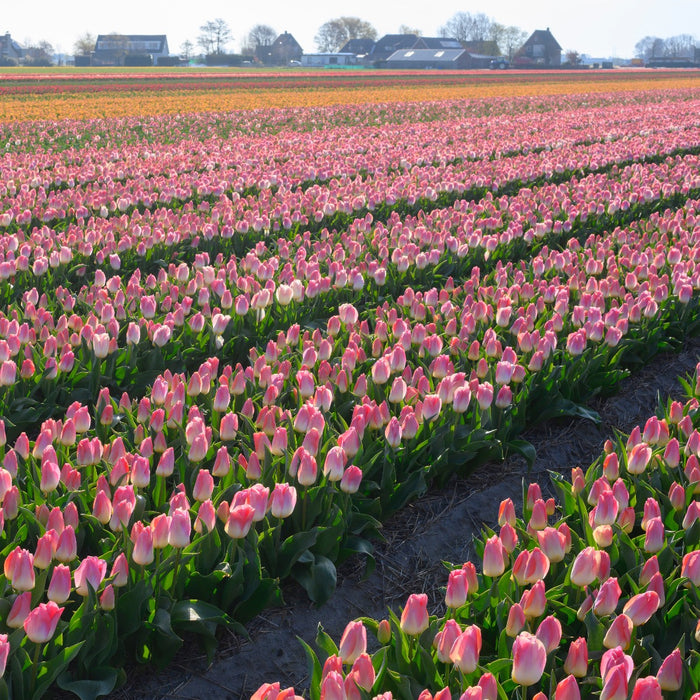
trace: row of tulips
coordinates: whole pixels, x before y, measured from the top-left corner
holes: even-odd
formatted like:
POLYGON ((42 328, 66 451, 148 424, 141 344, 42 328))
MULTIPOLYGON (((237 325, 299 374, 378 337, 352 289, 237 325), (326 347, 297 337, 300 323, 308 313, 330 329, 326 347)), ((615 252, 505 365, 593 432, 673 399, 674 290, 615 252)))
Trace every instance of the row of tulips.
MULTIPOLYGON (((138 648, 142 658, 170 656, 181 642, 176 631, 195 630, 211 645, 216 624, 227 620, 223 610, 241 619, 280 597, 276 578, 294 575, 317 601, 331 593, 335 577, 333 562, 354 551, 368 552, 364 538, 378 525, 373 516, 397 507, 423 489, 437 433, 452 450, 467 442, 456 462, 462 464, 486 447, 475 444, 486 428, 499 431, 488 437, 493 445, 507 433, 519 401, 526 402, 538 381, 554 396, 567 385, 571 369, 599 362, 604 346, 592 347, 586 358, 570 337, 590 328, 591 343, 596 322, 623 335, 632 325, 644 345, 651 333, 666 333, 662 312, 674 319, 682 301, 669 301, 669 284, 690 303, 695 282, 693 232, 687 230, 695 203, 687 211, 640 223, 641 232, 619 231, 616 239, 595 238, 581 260, 604 260, 610 274, 624 272, 626 290, 617 277, 601 278, 579 269, 576 248, 536 258, 531 267, 498 268, 490 284, 479 285, 478 274, 461 287, 405 293, 392 308, 379 308, 373 330, 352 305, 344 304, 330 320, 327 334, 303 332, 296 326, 251 359, 250 368, 223 366, 211 359, 189 376, 167 373, 155 379, 151 392, 136 404, 125 395, 116 403, 103 391, 92 416, 87 406, 72 405, 62 422, 47 421, 34 441, 23 434, 4 450, 3 539, 7 564, 5 604, 12 624, 23 621, 38 604, 64 606, 71 618, 50 636, 62 644, 42 646, 43 664, 59 673, 70 660, 57 649, 72 649, 76 656, 72 672, 79 678, 103 668, 104 684, 116 683, 116 672, 108 667, 128 646, 138 648), (18 540, 36 545, 17 560, 24 562, 16 581, 11 556, 18 540), (96 629, 83 648, 70 629, 96 629), (93 599, 82 582, 82 567, 90 568, 93 599), (548 362, 545 373, 532 360, 546 349, 548 362), (442 354, 443 338, 451 350, 442 354), (564 285, 556 274, 568 275, 564 285), (673 226, 676 240, 666 234, 673 226)), ((31 640, 18 629, 14 640, 21 668, 31 640)), ((15 683, 39 683, 15 672, 15 683)), ((436 458, 432 469, 447 466, 436 458)))
MULTIPOLYGON (((364 162, 364 137, 348 137, 348 159, 359 160, 357 177, 320 172, 315 167, 305 174, 286 176, 281 169, 292 163, 312 161, 305 149, 321 153, 331 150, 315 142, 305 146, 299 158, 288 158, 288 139, 279 142, 286 161, 279 165, 264 158, 244 176, 212 168, 211 153, 207 162, 168 162, 171 153, 148 155, 158 172, 151 177, 144 176, 142 154, 132 154, 123 167, 93 164, 96 154, 86 154, 94 182, 66 172, 48 181, 11 160, 5 168, 5 200, 0 224, 10 231, 31 232, 33 227, 50 235, 34 241, 30 251, 23 253, 31 261, 66 248, 83 256, 98 253, 103 259, 140 245, 142 257, 151 246, 143 233, 125 236, 118 221, 121 213, 128 213, 131 220, 125 230, 155 226, 140 219, 143 212, 152 210, 160 227, 178 232, 165 238, 170 247, 183 237, 244 234, 249 230, 256 232, 349 223, 357 213, 385 209, 390 213, 401 203, 431 207, 441 197, 453 200, 470 190, 499 189, 513 182, 527 182, 561 173, 596 170, 616 164, 668 154, 698 144, 694 126, 678 127, 689 120, 682 110, 660 131, 635 135, 624 133, 591 143, 570 144, 560 138, 561 128, 552 131, 546 149, 490 159, 481 154, 474 160, 460 153, 422 154, 419 144, 427 140, 425 133, 412 150, 406 147, 405 125, 396 126, 393 134, 377 131, 382 140, 372 150, 383 148, 387 135, 400 143, 400 154, 389 154, 389 161, 370 173, 364 162), (32 250, 40 244, 44 252, 32 250), (173 212, 184 205, 183 213, 173 212)), ((251 158, 233 151, 231 163, 250 162, 251 158)), ((539 121, 530 125, 530 131, 541 131, 539 121)), ((377 160, 377 153, 369 152, 368 160, 377 160)), ((618 124, 612 121, 607 134, 618 124)), ((18 252, 14 245, 7 252, 18 252)), ((581 119, 575 113, 569 119, 581 119)), ((222 155, 216 162, 228 160, 222 155)), ((640 116, 630 124, 635 127, 640 116)))
MULTIPOLYGON (((365 304, 400 295, 408 282, 427 286, 444 278, 445 271, 464 278, 478 261, 485 274, 507 260, 561 243, 562 238, 579 236, 610 221, 630 219, 643 207, 690 195, 698 186, 693 156, 665 164, 626 168, 616 176, 592 176, 568 185, 548 186, 498 199, 488 197, 478 203, 434 211, 425 218, 391 216, 386 226, 360 218, 347 231, 321 244, 312 240, 310 233, 277 242, 276 255, 261 242, 243 258, 217 256, 212 265, 207 253, 197 254, 192 268, 182 262, 145 279, 138 270, 125 283, 120 276, 96 271, 93 283, 76 291, 59 285, 55 290, 56 304, 50 304, 46 295, 30 287, 0 315, 0 334, 5 340, 3 385, 14 384, 18 373, 23 386, 4 399, 19 426, 37 417, 37 406, 65 405, 73 400, 94 401, 101 380, 116 390, 130 390, 150 372, 152 377, 165 367, 193 368, 213 351, 235 360, 244 360, 250 345, 272 339, 296 318, 302 322, 324 319, 361 289, 366 289, 365 304), (555 218, 540 219, 539 211, 546 206, 555 218), (74 312, 92 307, 84 319, 74 312), (363 242, 368 233, 373 234, 369 246, 363 242), (594 201, 608 197, 607 207, 594 201)), ((20 294, 22 280, 31 285, 36 278, 28 272, 25 280, 15 275, 16 287, 7 287, 10 294, 20 294)), ((695 209, 677 212, 686 227, 693 227, 695 209)), ((585 260, 587 271, 601 272, 602 260, 585 260)), ((679 227, 667 214, 661 227, 679 227)), ((563 269, 566 254, 562 252, 556 265, 563 269)))
MULTIPOLYGON (((497 530, 486 529, 477 546, 479 560, 450 567, 443 601, 433 601, 431 614, 427 594, 410 594, 403 609, 380 621, 363 618, 349 623, 337 646, 321 629, 317 637, 318 654, 305 644, 310 663, 310 697, 314 700, 345 700, 354 698, 491 699, 511 697, 562 700, 598 697, 607 700, 682 698, 700 699, 700 442, 698 404, 700 372, 687 386, 694 397, 684 404, 672 401, 626 438, 606 442, 602 456, 586 471, 574 467, 570 482, 552 473, 560 500, 544 499, 539 485, 531 484, 524 495, 520 518, 510 497, 499 505, 497 530)), ((282 689, 279 683, 264 683, 252 697, 256 700, 297 697, 292 688, 282 689)))

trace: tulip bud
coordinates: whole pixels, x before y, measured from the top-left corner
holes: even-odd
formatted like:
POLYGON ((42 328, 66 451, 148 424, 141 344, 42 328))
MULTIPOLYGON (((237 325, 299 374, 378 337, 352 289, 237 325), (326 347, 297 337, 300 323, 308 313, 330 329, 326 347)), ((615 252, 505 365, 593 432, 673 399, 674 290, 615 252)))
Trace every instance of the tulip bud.
POLYGON ((517 684, 527 687, 539 681, 543 673, 547 658, 547 653, 544 644, 535 636, 527 632, 521 632, 515 640, 513 644, 512 654, 513 658, 512 679, 517 684))
POLYGON ((401 615, 400 626, 404 633, 411 636, 417 636, 427 629, 429 622, 427 607, 428 598, 426 594, 411 594, 408 599, 401 615))

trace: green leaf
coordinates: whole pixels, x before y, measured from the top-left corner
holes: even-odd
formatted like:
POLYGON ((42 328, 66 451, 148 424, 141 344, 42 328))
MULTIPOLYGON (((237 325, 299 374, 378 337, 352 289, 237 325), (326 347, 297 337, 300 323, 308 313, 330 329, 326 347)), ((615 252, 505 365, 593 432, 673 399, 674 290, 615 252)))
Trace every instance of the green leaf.
POLYGON ((331 560, 322 555, 315 555, 313 563, 307 566, 298 565, 293 571, 293 576, 306 591, 312 601, 318 605, 320 605, 327 601, 335 590, 337 578, 337 574, 335 566, 331 560))
POLYGON ((60 649, 55 657, 49 660, 42 661, 37 676, 37 682, 34 694, 32 696, 32 700, 39 700, 48 690, 60 673, 66 669, 70 662, 78 653, 84 642, 60 649))
POLYGON ((531 470, 536 459, 537 454, 533 445, 529 442, 523 439, 509 440, 506 446, 507 451, 521 455, 527 461, 528 470, 531 470))
POLYGON ((116 687, 119 676, 117 669, 110 667, 98 667, 91 669, 91 679, 77 680, 72 680, 72 675, 67 671, 60 674, 57 679, 57 685, 62 689, 73 693, 78 696, 81 700, 94 700, 99 697, 107 695, 116 687))
POLYGON ((317 632, 315 641, 317 646, 321 649, 326 652, 327 656, 338 655, 338 648, 332 639, 325 631, 321 623, 318 623, 317 632))

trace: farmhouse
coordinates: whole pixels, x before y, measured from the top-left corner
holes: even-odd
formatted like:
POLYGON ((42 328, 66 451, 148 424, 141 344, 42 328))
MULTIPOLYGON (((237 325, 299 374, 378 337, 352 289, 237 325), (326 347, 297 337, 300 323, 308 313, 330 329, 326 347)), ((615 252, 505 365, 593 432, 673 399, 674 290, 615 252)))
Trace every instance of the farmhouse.
POLYGON ((268 45, 259 45, 256 49, 256 58, 265 65, 272 66, 280 66, 289 65, 291 61, 301 62, 303 53, 303 49, 293 36, 293 35, 285 31, 277 37, 273 43, 268 45))
POLYGON ((536 68, 561 67, 561 59, 562 49, 548 28, 545 30, 536 30, 516 53, 513 59, 513 64, 518 67, 524 68, 531 67, 536 68))
POLYGON ((0 65, 13 65, 19 62, 24 57, 24 51, 20 45, 15 41, 12 38, 8 31, 4 35, 0 35, 0 65))
POLYGON ((98 35, 94 51, 90 57, 90 64, 94 66, 157 65, 170 54, 166 35, 130 35, 108 34, 106 35, 98 35))
POLYGON ((362 38, 358 38, 356 39, 351 39, 340 49, 340 53, 350 53, 361 59, 366 57, 375 45, 374 39, 362 38))

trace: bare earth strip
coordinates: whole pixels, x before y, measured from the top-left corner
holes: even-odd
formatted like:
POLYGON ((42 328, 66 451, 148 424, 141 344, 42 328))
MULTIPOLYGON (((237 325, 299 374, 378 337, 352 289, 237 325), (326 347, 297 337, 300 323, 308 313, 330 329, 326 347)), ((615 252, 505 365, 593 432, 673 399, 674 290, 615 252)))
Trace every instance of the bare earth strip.
MULTIPOLYGON (((233 634, 225 635, 214 662, 210 665, 195 645, 180 654, 171 668, 155 674, 152 669, 130 668, 128 684, 112 694, 109 700, 142 699, 248 699, 263 682, 281 681, 282 687, 293 686, 300 695, 307 687, 307 664, 298 636, 313 646, 319 622, 337 643, 347 622, 359 616, 384 617, 388 606, 398 610, 410 592, 428 592, 431 612, 439 611, 442 594, 439 588, 447 579, 443 561, 461 563, 473 556, 472 538, 479 534, 483 523, 494 527, 500 500, 511 496, 519 509, 523 479, 527 478, 526 463, 516 456, 501 464, 489 464, 467 478, 455 479, 445 489, 429 493, 386 524, 384 534, 386 541, 377 547, 375 572, 363 580, 363 563, 355 561, 340 568, 338 590, 324 607, 315 609, 301 591, 291 586, 285 590, 286 607, 266 612, 249 625, 250 641, 233 634)), ((551 494, 549 470, 569 474, 572 467, 586 467, 599 455, 605 438, 613 437, 616 429, 626 434, 656 411, 657 398, 683 398, 678 378, 691 374, 700 358, 700 339, 689 339, 680 353, 659 355, 641 371, 624 381, 618 394, 593 405, 603 419, 599 426, 585 419, 560 419, 539 426, 524 435, 537 449, 537 458, 529 480, 538 480, 546 494, 551 494)))

